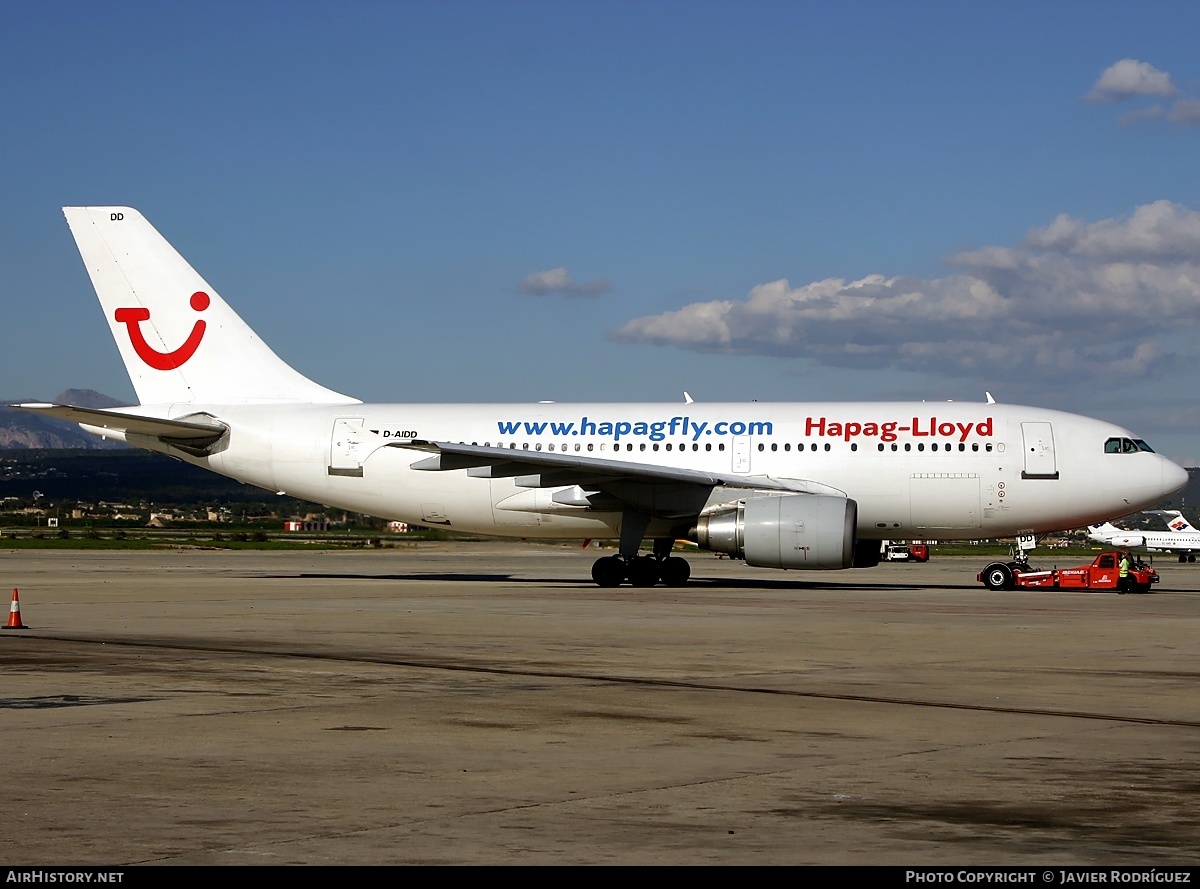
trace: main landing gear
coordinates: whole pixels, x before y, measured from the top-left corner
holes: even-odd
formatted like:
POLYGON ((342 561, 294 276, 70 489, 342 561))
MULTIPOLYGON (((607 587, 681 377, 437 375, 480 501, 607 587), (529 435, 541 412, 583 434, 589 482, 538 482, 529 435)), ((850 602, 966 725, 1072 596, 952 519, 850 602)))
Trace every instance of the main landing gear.
POLYGON ((619 554, 596 559, 592 567, 592 578, 600 587, 616 587, 627 581, 634 587, 651 587, 660 582, 667 586, 676 587, 685 585, 690 577, 690 564, 684 559, 669 555, 674 543, 674 537, 654 539, 653 554, 641 555, 637 553, 649 522, 649 516, 626 509, 622 518, 619 554))
POLYGON ((634 587, 650 587, 660 582, 667 586, 675 587, 684 586, 690 577, 690 565, 684 558, 669 556, 639 555, 627 560, 618 554, 597 559, 592 566, 592 578, 600 587, 616 587, 627 581, 634 587))

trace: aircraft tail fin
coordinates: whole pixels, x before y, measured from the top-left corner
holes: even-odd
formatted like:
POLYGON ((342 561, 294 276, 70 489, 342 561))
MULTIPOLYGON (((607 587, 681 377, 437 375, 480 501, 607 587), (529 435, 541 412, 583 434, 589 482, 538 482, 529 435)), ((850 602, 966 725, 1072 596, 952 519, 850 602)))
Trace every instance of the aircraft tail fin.
POLYGON ((1095 541, 1106 543, 1115 535, 1126 533, 1109 522, 1091 524, 1088 529, 1089 538, 1095 541))
POLYGON ((356 399, 329 390, 301 375, 276 355, 136 209, 125 207, 64 207, 66 217, 141 404, 194 403, 221 404, 288 402, 295 403, 359 403, 356 399))
POLYGON ((1181 533, 1200 533, 1196 528, 1192 526, 1179 510, 1151 510, 1147 513, 1160 516, 1166 523, 1168 527, 1172 532, 1181 533))

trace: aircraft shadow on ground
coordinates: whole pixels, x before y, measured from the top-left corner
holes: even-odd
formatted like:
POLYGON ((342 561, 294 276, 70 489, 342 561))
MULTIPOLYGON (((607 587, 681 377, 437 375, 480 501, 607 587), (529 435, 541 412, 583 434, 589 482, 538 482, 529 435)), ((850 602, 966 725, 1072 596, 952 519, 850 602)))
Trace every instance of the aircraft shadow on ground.
MULTIPOLYGON (((795 591, 844 587, 861 591, 904 592, 935 589, 956 590, 974 587, 970 584, 886 583, 862 583, 824 582, 817 580, 780 580, 769 578, 716 578, 692 577, 684 587, 632 587, 626 584, 615 588, 627 592, 637 589, 678 590, 682 592, 689 590, 735 589, 795 591)), ((423 572, 375 574, 340 572, 316 573, 308 572, 299 574, 287 574, 253 575, 260 578, 281 579, 345 580, 380 581, 392 582, 411 581, 459 583, 468 582, 504 582, 543 586, 580 586, 598 588, 590 577, 532 576, 520 576, 500 573, 444 572, 427 573, 423 572)))
MULTIPOLYGON (((612 589, 628 592, 638 589, 675 590, 680 591, 726 589, 793 591, 824 590, 842 588, 864 592, 911 592, 937 590, 956 591, 977 591, 983 596, 996 594, 969 580, 951 583, 883 582, 868 583, 837 581, 778 579, 762 577, 709 578, 693 576, 685 586, 674 588, 661 586, 638 588, 626 584, 612 589)), ((392 582, 415 581, 435 583, 476 583, 503 582, 543 586, 596 587, 590 577, 530 576, 503 573, 457 572, 424 572, 371 574, 342 572, 255 574, 256 578, 279 579, 348 580, 392 582)), ((1190 585, 1186 587, 1154 588, 1143 595, 1200 591, 1190 585)), ((1045 595, 1083 593, 1104 595, 1113 591, 1059 590, 1039 591, 1045 595)), ((998 595, 1009 595, 1012 591, 1001 591, 998 595)))

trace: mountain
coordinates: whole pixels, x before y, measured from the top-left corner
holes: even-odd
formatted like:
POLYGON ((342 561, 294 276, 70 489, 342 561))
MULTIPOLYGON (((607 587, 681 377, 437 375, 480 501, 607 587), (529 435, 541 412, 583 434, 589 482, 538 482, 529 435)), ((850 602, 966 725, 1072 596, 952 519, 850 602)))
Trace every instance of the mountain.
MULTIPOLYGON (((88 449, 103 449, 127 447, 121 443, 103 440, 85 432, 74 423, 0 406, 0 449, 17 449, 24 448, 47 449, 79 448, 88 449)), ((127 403, 90 389, 69 389, 58 394, 52 402, 92 408, 120 407, 127 403)), ((3 399, 0 404, 43 401, 37 398, 3 399)))

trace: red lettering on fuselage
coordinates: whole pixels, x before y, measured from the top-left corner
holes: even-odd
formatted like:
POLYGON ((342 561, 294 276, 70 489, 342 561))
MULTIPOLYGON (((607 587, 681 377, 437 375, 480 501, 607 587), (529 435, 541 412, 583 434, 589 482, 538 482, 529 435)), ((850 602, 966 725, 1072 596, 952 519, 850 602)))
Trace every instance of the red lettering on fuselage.
POLYGON ((847 441, 860 436, 877 437, 886 442, 896 441, 900 432, 907 432, 916 437, 933 437, 956 438, 960 442, 966 442, 971 435, 987 438, 993 436, 993 418, 969 423, 940 421, 935 416, 927 418, 914 417, 909 425, 901 425, 896 421, 880 422, 830 421, 825 417, 806 417, 805 437, 825 437, 840 438, 847 441))

